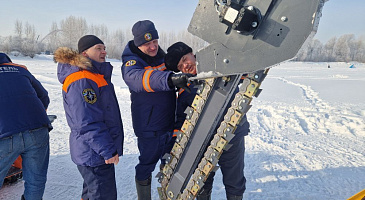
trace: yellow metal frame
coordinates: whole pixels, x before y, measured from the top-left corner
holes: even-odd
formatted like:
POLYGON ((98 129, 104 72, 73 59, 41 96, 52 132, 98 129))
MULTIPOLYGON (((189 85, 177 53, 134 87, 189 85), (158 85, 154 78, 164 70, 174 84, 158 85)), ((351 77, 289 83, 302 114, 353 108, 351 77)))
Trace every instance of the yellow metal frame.
POLYGON ((346 200, 365 200, 365 189, 360 192, 356 194, 348 199, 346 200))

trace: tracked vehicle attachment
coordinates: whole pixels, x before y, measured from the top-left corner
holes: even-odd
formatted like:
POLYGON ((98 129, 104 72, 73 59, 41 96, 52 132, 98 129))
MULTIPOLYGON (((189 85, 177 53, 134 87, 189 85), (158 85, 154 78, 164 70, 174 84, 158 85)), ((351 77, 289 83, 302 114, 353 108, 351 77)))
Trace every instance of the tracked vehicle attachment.
POLYGON ((198 76, 194 79, 199 79, 203 81, 192 105, 186 109, 187 116, 170 154, 165 155, 166 165, 157 177, 162 186, 158 188, 160 199, 194 199, 203 185, 210 173, 218 168, 217 164, 222 153, 228 146, 229 141, 233 138, 236 128, 250 108, 253 97, 257 97, 261 91, 260 86, 267 74, 269 68, 281 62, 292 59, 307 40, 313 36, 317 29, 322 8, 325 0, 246 0, 237 1, 215 0, 200 0, 188 29, 192 33, 211 44, 196 53, 197 60, 198 76), (235 92, 239 86, 239 93, 235 92))

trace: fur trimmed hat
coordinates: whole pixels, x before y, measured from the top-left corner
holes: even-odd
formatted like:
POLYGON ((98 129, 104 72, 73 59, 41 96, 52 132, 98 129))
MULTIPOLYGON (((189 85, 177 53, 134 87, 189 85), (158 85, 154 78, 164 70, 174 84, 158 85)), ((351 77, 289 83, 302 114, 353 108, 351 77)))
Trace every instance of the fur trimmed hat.
POLYGON ((142 45, 150 41, 157 39, 159 39, 158 33, 154 25, 154 23, 148 20, 142 20, 144 21, 139 21, 134 24, 132 28, 132 33, 134 37, 134 43, 137 47, 142 45))
POLYGON ((167 53, 165 57, 165 65, 168 70, 176 72, 178 72, 181 70, 178 70, 177 66, 181 58, 185 55, 193 52, 192 48, 182 42, 176 42, 167 49, 167 53))
POLYGON ((78 42, 78 49, 79 53, 83 53, 82 52, 97 44, 105 44, 99 38, 94 35, 86 35, 82 37, 81 37, 78 42))

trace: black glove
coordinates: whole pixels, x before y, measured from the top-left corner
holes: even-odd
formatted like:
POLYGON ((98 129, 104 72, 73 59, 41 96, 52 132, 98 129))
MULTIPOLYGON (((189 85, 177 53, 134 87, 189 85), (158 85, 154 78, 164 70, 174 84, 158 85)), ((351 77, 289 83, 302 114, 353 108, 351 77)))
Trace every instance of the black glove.
POLYGON ((176 74, 172 73, 168 78, 168 84, 170 88, 177 87, 177 88, 181 88, 189 92, 190 93, 191 91, 189 87, 187 86, 188 80, 189 78, 194 76, 194 75, 187 73, 182 73, 176 74))

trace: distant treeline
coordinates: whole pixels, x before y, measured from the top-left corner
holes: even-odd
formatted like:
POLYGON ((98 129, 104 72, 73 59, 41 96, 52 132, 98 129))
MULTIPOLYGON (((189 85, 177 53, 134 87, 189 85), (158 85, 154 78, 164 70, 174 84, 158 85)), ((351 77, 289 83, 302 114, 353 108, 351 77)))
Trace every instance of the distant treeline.
MULTIPOLYGON (((44 52, 52 54, 58 47, 69 47, 73 49, 77 49, 77 42, 83 35, 90 34, 96 35, 103 40, 107 48, 108 57, 111 58, 119 59, 125 46, 129 40, 133 39, 131 28, 109 32, 108 28, 104 25, 89 25, 84 18, 79 17, 70 16, 59 22, 53 22, 51 27, 49 33, 41 38, 37 33, 35 27, 27 22, 25 23, 17 20, 14 25, 14 35, 5 37, 0 37, 0 51, 7 53, 15 52, 32 57, 39 53, 44 52)), ((295 60, 300 61, 327 62, 337 62, 341 61, 346 62, 352 61, 365 62, 365 42, 363 38, 358 39, 352 34, 348 34, 337 38, 336 37, 329 39, 327 43, 323 44, 318 40, 310 40, 300 51, 295 60)), ((195 51, 200 49, 207 45, 207 43, 186 31, 178 31, 180 32, 171 31, 167 32, 159 31, 159 43, 162 49, 166 50, 173 43, 179 41, 183 41, 192 47, 195 51)))
MULTIPOLYGON (((34 55, 43 52, 52 53, 59 47, 68 47, 76 50, 78 39, 87 34, 93 34, 97 36, 103 41, 106 46, 107 53, 109 58, 120 59, 122 52, 128 41, 133 39, 131 28, 124 30, 118 30, 111 32, 108 29, 105 25, 89 25, 84 18, 71 16, 59 22, 60 23, 53 22, 49 32, 46 36, 40 37, 37 33, 34 25, 30 25, 28 22, 24 23, 18 20, 15 22, 14 35, 3 37, 0 36, 0 51, 7 53, 13 52, 22 54, 26 56, 34 57, 34 55)), ((173 32, 175 31, 167 32, 159 31, 159 44, 164 51, 173 43, 181 40, 185 42, 194 49, 199 49, 205 46, 206 42, 195 36, 194 36, 186 31, 173 32)))
POLYGON ((299 52, 295 60, 299 61, 322 62, 348 62, 352 61, 365 62, 365 38, 356 38, 354 34, 346 34, 339 37, 339 38, 335 37, 328 39, 327 43, 323 44, 318 40, 314 39, 305 44, 299 52))

